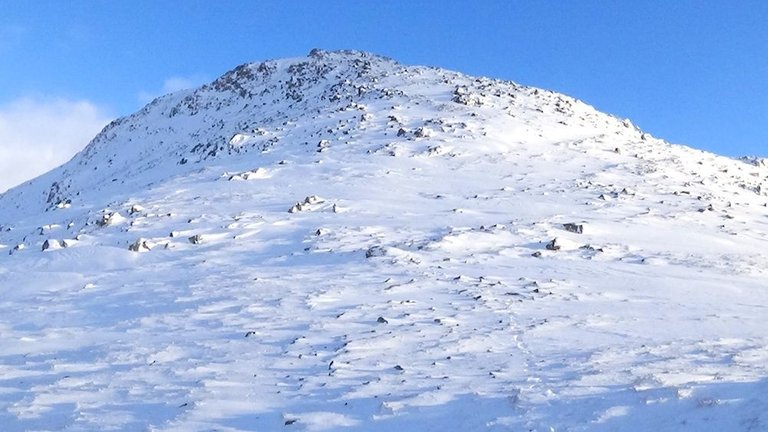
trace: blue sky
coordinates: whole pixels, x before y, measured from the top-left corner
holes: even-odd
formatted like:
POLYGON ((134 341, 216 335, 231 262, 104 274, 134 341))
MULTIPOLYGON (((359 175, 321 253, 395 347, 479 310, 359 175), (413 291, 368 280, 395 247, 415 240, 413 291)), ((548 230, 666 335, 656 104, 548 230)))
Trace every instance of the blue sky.
MULTIPOLYGON (((768 2, 762 1, 428 1, 308 1, 52 1, 0 1, 0 146, 15 139, 26 152, 36 151, 40 138, 18 138, 21 132, 10 127, 21 103, 34 113, 36 107, 54 117, 56 104, 77 123, 77 106, 84 111, 83 135, 70 138, 76 142, 64 146, 70 153, 85 145, 82 136, 93 134, 97 122, 134 112, 155 95, 211 80, 243 62, 305 55, 311 48, 364 50, 386 55, 406 64, 438 66, 471 74, 501 78, 562 92, 583 100, 601 110, 629 119, 654 136, 727 155, 768 154, 768 2)), ((48 143, 48 150, 55 153, 58 144, 48 143)), ((55 119, 48 118, 49 125, 55 128, 55 119)))

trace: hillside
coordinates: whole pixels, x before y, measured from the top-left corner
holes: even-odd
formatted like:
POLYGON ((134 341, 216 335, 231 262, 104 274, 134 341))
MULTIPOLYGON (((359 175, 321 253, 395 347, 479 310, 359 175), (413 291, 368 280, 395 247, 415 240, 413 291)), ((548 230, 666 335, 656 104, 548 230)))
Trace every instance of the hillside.
POLYGON ((313 50, 308 57, 242 65, 202 88, 163 96, 133 115, 114 121, 65 166, 0 195, 0 423, 5 431, 50 430, 83 431, 394 430, 659 431, 759 431, 768 429, 768 284, 768 168, 664 142, 582 102, 554 92, 434 68, 414 67, 363 52, 313 50))

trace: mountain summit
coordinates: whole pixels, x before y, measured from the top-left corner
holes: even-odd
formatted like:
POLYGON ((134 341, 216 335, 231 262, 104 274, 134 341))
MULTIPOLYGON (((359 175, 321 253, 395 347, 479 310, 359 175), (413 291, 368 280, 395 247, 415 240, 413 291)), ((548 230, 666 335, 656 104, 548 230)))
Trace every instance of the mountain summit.
POLYGON ((313 50, 307 57, 241 65, 201 88, 162 96, 134 114, 112 122, 66 165, 0 195, 0 371, 0 422, 6 430, 184 430, 566 430, 764 430, 768 424, 768 336, 765 331, 768 168, 757 160, 739 161, 664 142, 636 128, 630 121, 603 114, 579 100, 553 92, 434 68, 407 66, 366 52, 313 50))
POLYGON ((271 154, 300 157, 302 153, 315 152, 317 141, 351 144, 346 152, 367 152, 381 150, 370 145, 370 139, 355 142, 350 133, 373 135, 377 131, 393 139, 431 138, 437 142, 450 138, 477 139, 480 134, 472 133, 467 119, 479 125, 487 117, 505 115, 518 132, 517 141, 524 141, 532 136, 542 138, 545 127, 549 139, 564 133, 589 136, 606 128, 634 129, 630 123, 603 115, 569 97, 501 81, 471 77, 439 69, 403 66, 389 59, 358 51, 328 52, 314 49, 307 58, 280 60, 241 65, 213 82, 198 89, 171 94, 157 99, 136 114, 113 121, 81 152, 61 168, 23 188, 28 195, 15 201, 18 191, 5 197, 21 208, 32 205, 29 211, 36 212, 42 208, 51 209, 65 201, 84 202, 83 193, 105 192, 111 196, 214 163, 248 159, 269 160, 271 154), (440 132, 440 139, 421 135, 440 132))

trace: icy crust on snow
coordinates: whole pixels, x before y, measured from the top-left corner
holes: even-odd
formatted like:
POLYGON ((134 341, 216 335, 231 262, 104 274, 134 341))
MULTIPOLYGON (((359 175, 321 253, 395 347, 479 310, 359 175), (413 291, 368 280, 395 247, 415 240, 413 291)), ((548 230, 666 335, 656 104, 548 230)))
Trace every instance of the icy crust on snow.
POLYGON ((0 424, 3 430, 140 430, 177 431, 326 430, 759 431, 768 428, 768 356, 766 267, 768 169, 665 143, 567 96, 431 68, 409 67, 365 53, 315 51, 307 58, 244 65, 199 90, 162 97, 138 113, 111 125, 68 165, 0 197, 0 424))

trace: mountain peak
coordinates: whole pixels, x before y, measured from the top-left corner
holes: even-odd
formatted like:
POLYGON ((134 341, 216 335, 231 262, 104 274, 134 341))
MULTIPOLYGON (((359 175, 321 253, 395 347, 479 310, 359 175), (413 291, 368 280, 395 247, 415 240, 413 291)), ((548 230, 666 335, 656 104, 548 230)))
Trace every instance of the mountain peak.
MULTIPOLYGON (((253 98, 258 92, 264 90, 259 87, 272 78, 274 74, 282 75, 279 79, 284 79, 290 90, 300 87, 306 87, 314 85, 320 80, 326 78, 333 73, 336 80, 349 79, 360 80, 370 73, 374 67, 380 70, 384 68, 391 70, 399 65, 393 60, 366 52, 350 50, 326 51, 319 49, 313 49, 307 57, 281 60, 273 60, 257 63, 247 63, 237 67, 203 88, 203 90, 232 91, 242 97, 253 98)), ((296 100, 301 97, 294 91, 285 94, 290 99, 296 100)))
POLYGON ((390 59, 359 51, 331 51, 313 50, 307 57, 243 64, 198 89, 186 90, 158 98, 136 113, 113 121, 81 152, 65 165, 24 187, 27 197, 16 199, 20 191, 10 191, 4 198, 20 210, 37 201, 30 211, 43 207, 53 209, 62 202, 83 201, 78 198, 97 190, 128 191, 118 185, 129 182, 139 189, 155 182, 182 165, 190 166, 222 157, 258 151, 264 154, 284 145, 290 136, 294 146, 308 139, 329 139, 326 125, 299 139, 294 135, 300 122, 306 127, 316 127, 320 118, 355 112, 357 125, 371 119, 382 131, 389 128, 390 117, 428 116, 418 121, 441 122, 459 112, 469 113, 480 118, 501 113, 524 113, 534 109, 543 113, 546 105, 555 104, 558 115, 566 119, 574 106, 580 106, 585 115, 594 115, 593 110, 568 97, 518 86, 513 83, 471 77, 439 69, 401 65, 390 59), (28 198, 31 189, 36 189, 37 200, 28 198), (237 145, 231 143, 235 136, 239 136, 237 145), (313 119, 315 126, 306 123, 313 119))
MULTIPOLYGON (((503 81, 469 76, 441 69, 402 65, 388 58, 360 51, 325 51, 314 48, 307 57, 275 60, 240 65, 209 84, 160 97, 132 115, 115 120, 67 164, 6 194, 0 199, 20 214, 55 209, 64 203, 86 205, 92 194, 116 196, 130 194, 175 175, 209 165, 245 162, 256 163, 277 158, 314 157, 312 147, 323 141, 354 144, 343 148, 348 152, 381 152, 380 148, 361 138, 371 133, 393 142, 376 145, 393 148, 406 146, 398 142, 428 137, 437 149, 439 142, 452 141, 470 150, 470 142, 482 141, 486 134, 510 133, 509 142, 575 140, 616 133, 643 144, 664 145, 635 127, 631 122, 600 113, 584 103, 564 95, 503 81), (480 125, 503 118, 501 129, 489 130, 480 125)), ((491 152, 504 153, 510 149, 509 144, 495 147, 491 152)))
POLYGON ((0 387, 0 424, 12 430, 334 430, 581 430, 592 426, 613 430, 667 429, 683 423, 699 429, 738 430, 764 422, 768 342, 765 332, 768 169, 760 160, 737 161, 659 140, 622 120, 559 93, 439 69, 404 65, 366 53, 314 51, 307 57, 241 65, 208 85, 160 97, 135 114, 114 121, 66 165, 0 196, 0 329, 0 369, 8 378, 0 387))

